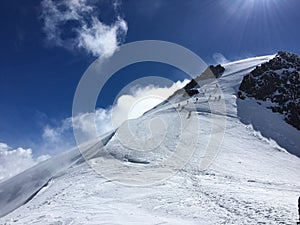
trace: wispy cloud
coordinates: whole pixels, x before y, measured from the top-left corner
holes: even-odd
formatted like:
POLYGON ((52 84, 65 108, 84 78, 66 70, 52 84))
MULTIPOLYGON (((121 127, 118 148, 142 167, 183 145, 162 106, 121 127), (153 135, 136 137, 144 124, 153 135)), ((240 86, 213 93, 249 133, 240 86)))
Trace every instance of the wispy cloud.
POLYGON ((214 53, 213 56, 214 62, 217 64, 225 64, 229 62, 230 62, 223 54, 219 53, 214 53))
POLYGON ((47 155, 43 155, 36 158, 32 155, 32 151, 30 148, 26 149, 25 149, 21 147, 14 149, 7 144, 5 143, 0 143, 0 182, 1 182, 27 169, 44 160, 48 159, 51 156, 47 155))
POLYGON ((114 22, 109 24, 100 21, 99 16, 100 10, 95 6, 100 4, 101 2, 97 1, 81 0, 63 0, 59 1, 51 0, 43 0, 41 4, 42 10, 42 14, 41 16, 44 23, 43 29, 49 42, 55 45, 71 49, 82 49, 96 57, 100 56, 107 57, 111 56, 115 52, 118 47, 124 40, 128 29, 126 21, 118 14, 118 9, 120 5, 120 2, 115 0, 111 2, 116 18, 114 22))

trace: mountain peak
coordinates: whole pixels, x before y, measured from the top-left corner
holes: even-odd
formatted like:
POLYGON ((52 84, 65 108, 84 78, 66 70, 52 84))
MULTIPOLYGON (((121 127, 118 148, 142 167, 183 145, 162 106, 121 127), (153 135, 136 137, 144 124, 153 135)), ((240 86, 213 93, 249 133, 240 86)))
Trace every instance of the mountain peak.
POLYGON ((286 62, 293 63, 291 64, 298 66, 296 67, 300 68, 300 58, 297 54, 285 51, 280 51, 276 54, 275 58, 280 58, 286 61, 286 62))

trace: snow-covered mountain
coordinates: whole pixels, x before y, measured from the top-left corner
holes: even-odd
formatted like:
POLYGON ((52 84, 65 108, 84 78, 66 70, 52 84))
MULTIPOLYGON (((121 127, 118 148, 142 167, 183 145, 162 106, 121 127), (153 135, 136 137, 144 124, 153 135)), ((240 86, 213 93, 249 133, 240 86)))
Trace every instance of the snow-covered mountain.
POLYGON ((297 203, 300 185, 300 161, 298 157, 287 152, 296 153, 300 148, 300 131, 286 122, 284 115, 272 112, 268 107, 273 106, 271 101, 265 101, 250 97, 238 98, 238 91, 243 90, 243 97, 246 92, 240 87, 248 75, 257 72, 262 64, 283 56, 276 55, 251 58, 222 65, 225 70, 218 74, 218 79, 195 78, 202 86, 193 85, 194 92, 187 94, 180 90, 170 97, 169 102, 164 102, 137 119, 128 121, 116 130, 88 143, 81 147, 88 164, 76 148, 43 162, 32 168, 0 184, 0 224, 178 224, 295 224, 297 217, 297 203))

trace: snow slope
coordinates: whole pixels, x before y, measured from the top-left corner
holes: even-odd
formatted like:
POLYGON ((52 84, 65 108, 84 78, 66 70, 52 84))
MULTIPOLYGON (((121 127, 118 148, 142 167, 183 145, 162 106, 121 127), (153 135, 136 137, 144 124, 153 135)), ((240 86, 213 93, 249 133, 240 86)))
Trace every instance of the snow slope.
MULTIPOLYGON (((0 185, 0 224, 171 224, 295 224, 297 217, 297 202, 300 185, 300 177, 298 173, 300 166, 299 158, 289 153, 274 141, 265 137, 250 123, 245 123, 238 115, 238 110, 250 114, 257 109, 253 105, 252 112, 236 99, 237 90, 244 75, 263 62, 268 60, 274 56, 265 56, 238 61, 224 65, 225 72, 219 81, 226 105, 226 114, 219 113, 211 114, 208 100, 198 94, 198 102, 195 98, 179 102, 181 107, 163 104, 140 118, 129 121, 113 132, 103 137, 107 153, 101 150, 98 140, 94 140, 84 145, 90 162, 102 174, 97 174, 82 158, 77 149, 72 150, 40 164, 5 182, 0 185), (205 164, 210 137, 214 141, 214 137, 223 137, 220 147, 209 158, 209 164, 205 164), (182 134, 179 125, 184 129, 182 144, 178 142, 178 137, 182 134), (221 128, 226 117, 226 127, 224 135, 221 128), (165 135, 162 141, 157 141, 161 135, 165 135), (221 136, 211 132, 220 132, 221 136), (208 165, 208 169, 202 170, 208 165)), ((216 82, 205 86, 206 95, 217 96, 221 95, 216 89, 216 82)), ((300 137, 300 133, 294 130, 293 135, 300 137)), ((277 115, 269 113, 269 118, 277 115)))

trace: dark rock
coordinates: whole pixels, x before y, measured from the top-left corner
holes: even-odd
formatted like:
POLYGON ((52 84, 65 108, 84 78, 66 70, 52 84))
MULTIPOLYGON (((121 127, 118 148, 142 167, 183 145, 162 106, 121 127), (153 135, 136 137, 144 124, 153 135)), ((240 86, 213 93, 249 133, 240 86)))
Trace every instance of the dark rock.
POLYGON ((242 92, 243 91, 238 91, 238 98, 242 99, 243 101, 245 98, 245 97, 242 92))
POLYGON ((224 72, 225 70, 224 66, 223 68, 220 64, 216 66, 211 65, 199 76, 194 79, 193 79, 183 88, 188 95, 191 96, 192 96, 199 93, 200 92, 196 89, 195 88, 200 86, 196 80, 200 81, 202 76, 204 80, 206 75, 208 79, 209 78, 213 76, 214 76, 217 78, 221 76, 224 72))
POLYGON ((209 68, 213 74, 214 74, 216 78, 220 77, 224 72, 225 70, 224 66, 223 68, 219 63, 217 66, 210 65, 209 68))
POLYGON ((185 90, 190 97, 194 95, 199 94, 199 91, 196 89, 187 89, 185 90))
POLYGON ((257 67, 243 78, 243 80, 239 88, 238 95, 239 99, 244 99, 247 97, 265 101, 268 100, 275 104, 275 106, 270 107, 273 112, 280 113, 285 115, 285 121, 300 130, 300 57, 296 54, 280 51, 273 59, 257 67))
POLYGON ((194 88, 198 85, 196 81, 193 79, 184 87, 185 92, 190 96, 192 96, 199 93, 200 92, 196 89, 192 89, 194 88))
POLYGON ((197 82, 193 79, 184 87, 185 90, 189 90, 197 86, 197 82))

